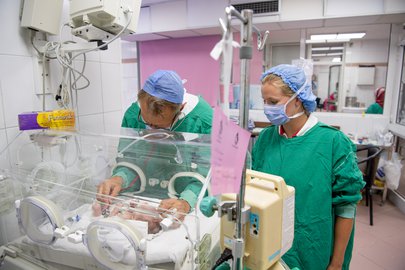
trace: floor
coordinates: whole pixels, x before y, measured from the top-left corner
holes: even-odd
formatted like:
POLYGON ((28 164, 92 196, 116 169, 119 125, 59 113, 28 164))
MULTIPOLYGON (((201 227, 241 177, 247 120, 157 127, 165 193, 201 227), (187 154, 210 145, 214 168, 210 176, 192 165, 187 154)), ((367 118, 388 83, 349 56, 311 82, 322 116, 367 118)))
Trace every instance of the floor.
POLYGON ((369 209, 362 203, 357 207, 356 228, 353 255, 350 270, 361 270, 365 269, 370 270, 405 270, 405 215, 396 208, 393 204, 388 201, 382 206, 379 205, 380 200, 380 196, 374 196, 374 203, 373 207, 374 211, 374 226, 369 226, 369 209))

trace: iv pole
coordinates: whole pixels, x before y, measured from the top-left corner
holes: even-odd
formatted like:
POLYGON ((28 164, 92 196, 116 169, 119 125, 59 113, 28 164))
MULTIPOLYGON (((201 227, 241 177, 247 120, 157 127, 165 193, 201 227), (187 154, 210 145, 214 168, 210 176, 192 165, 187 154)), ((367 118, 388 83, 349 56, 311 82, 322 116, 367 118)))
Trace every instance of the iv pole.
MULTIPOLYGON (((250 61, 252 58, 252 31, 256 32, 258 36, 257 41, 257 49, 261 51, 264 47, 269 33, 270 32, 266 31, 263 40, 259 29, 252 24, 253 10, 242 10, 241 14, 232 6, 226 8, 227 19, 228 21, 227 25, 231 25, 229 21, 232 15, 234 16, 242 22, 240 38, 241 37, 239 57, 241 61, 240 98, 239 121, 239 126, 247 130, 248 128, 250 80, 249 81, 250 67, 250 61)), ((233 265, 232 269, 243 270, 243 253, 245 224, 248 219, 249 212, 249 208, 245 208, 244 204, 246 180, 246 164, 243 169, 239 195, 237 195, 236 216, 236 238, 234 241, 232 253, 233 253, 233 265)))

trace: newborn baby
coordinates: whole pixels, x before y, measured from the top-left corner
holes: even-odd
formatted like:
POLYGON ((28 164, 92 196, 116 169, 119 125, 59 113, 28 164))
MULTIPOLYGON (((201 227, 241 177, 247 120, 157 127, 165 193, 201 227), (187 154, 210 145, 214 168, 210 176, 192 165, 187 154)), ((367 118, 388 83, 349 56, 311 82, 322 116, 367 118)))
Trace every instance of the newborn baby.
POLYGON ((96 217, 103 215, 104 217, 108 217, 117 216, 124 219, 128 219, 135 220, 144 221, 148 223, 148 234, 154 234, 158 233, 161 229, 160 223, 163 218, 160 214, 161 214, 157 207, 156 207, 151 204, 137 200, 133 199, 128 201, 121 201, 114 204, 108 205, 102 204, 98 201, 95 201, 92 206, 93 216, 96 217))

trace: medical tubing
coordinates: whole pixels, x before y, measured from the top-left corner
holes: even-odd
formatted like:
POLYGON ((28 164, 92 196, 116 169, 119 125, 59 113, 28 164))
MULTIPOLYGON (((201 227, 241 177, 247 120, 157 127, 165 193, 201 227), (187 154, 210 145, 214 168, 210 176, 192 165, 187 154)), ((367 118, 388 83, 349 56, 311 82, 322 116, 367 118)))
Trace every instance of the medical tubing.
POLYGON ((45 54, 44 52, 42 59, 42 108, 44 112, 46 109, 45 94, 46 90, 45 83, 46 83, 45 76, 47 76, 46 71, 46 62, 45 64, 46 58, 45 54))
MULTIPOLYGON (((34 38, 37 31, 33 30, 31 30, 31 40, 30 38, 31 44, 35 50, 38 54, 38 56, 40 56, 44 54, 45 53, 43 53, 40 51, 39 50, 36 46, 34 42, 34 38)), ((52 57, 46 56, 47 59, 56 59, 56 57, 52 57)))
POLYGON ((174 215, 172 217, 178 222, 179 222, 181 226, 183 226, 186 232, 187 236, 187 241, 188 239, 191 245, 191 249, 190 256, 192 265, 191 269, 194 269, 194 245, 198 243, 199 242, 199 238, 196 239, 196 243, 193 242, 191 238, 191 236, 188 229, 187 225, 185 224, 179 219, 174 215))
POLYGON ((90 86, 90 82, 88 78, 85 76, 84 75, 84 71, 86 66, 87 60, 86 62, 87 57, 86 54, 83 54, 83 63, 81 72, 75 72, 79 73, 80 76, 76 78, 73 71, 71 71, 71 73, 73 76, 74 80, 72 84, 72 88, 75 90, 82 90, 90 86), (78 89, 76 84, 81 77, 82 77, 87 81, 87 85, 83 86, 79 88, 78 89))
MULTIPOLYGON (((199 194, 196 204, 194 208, 196 212, 196 218, 198 218, 197 213, 198 215, 199 200, 201 200, 205 193, 208 188, 209 195, 211 192, 209 185, 207 183, 208 175, 211 179, 211 168, 208 173, 207 178, 204 178, 201 174, 194 172, 181 172, 177 173, 169 180, 168 191, 168 196, 171 198, 177 198, 178 193, 175 190, 174 185, 176 178, 183 177, 193 177, 203 183, 203 186, 199 194), (200 199, 200 197, 202 193, 202 197, 200 199)), ((199 222, 197 222, 197 233, 196 237, 198 242, 200 239, 200 231, 199 222)), ((190 207, 194 207, 192 206, 190 205, 190 207)))
MULTIPOLYGON (((194 209, 195 209, 196 218, 198 219, 198 214, 201 201, 203 198, 207 190, 207 189, 210 189, 211 173, 211 168, 210 168, 206 177, 202 188, 197 199, 196 205, 194 209)), ((201 238, 200 233, 200 224, 201 223, 197 222, 197 241, 199 242, 201 238)), ((209 190, 209 196, 210 194, 211 196, 211 191, 209 190)))
MULTIPOLYGON (((28 142, 19 146, 16 153, 17 165, 20 165, 21 164, 20 156, 20 152, 24 147, 25 149, 25 146, 32 144, 34 144, 34 142, 30 141, 32 142, 28 142)), ((16 137, 9 145, 13 143, 14 141, 18 136, 16 136, 16 137)), ((1 153, 5 150, 3 150, 0 154, 3 154, 1 153)), ((22 132, 21 130, 20 135, 22 132)), ((7 149, 7 148, 8 147, 4 148, 7 149)))
MULTIPOLYGON (((84 69, 85 63, 84 64, 81 72, 71 65, 72 64, 73 56, 72 58, 70 53, 69 56, 71 57, 63 56, 61 55, 60 50, 61 49, 62 43, 55 45, 55 51, 57 59, 61 65, 67 68, 68 68, 71 73, 76 73, 80 75, 79 77, 74 79, 76 80, 71 85, 72 87, 78 89, 76 90, 81 90, 89 86, 90 82, 88 78, 84 75, 84 69), (86 85, 80 88, 76 87, 76 82, 81 78, 82 78, 86 80, 86 85)), ((63 44, 72 43, 76 43, 71 41, 67 41, 63 43, 63 44)), ((84 63, 85 61, 86 63, 86 58, 84 55, 84 63)))
MULTIPOLYGON (((199 208, 201 201, 204 197, 205 193, 206 193, 207 189, 210 189, 211 175, 211 168, 210 168, 207 175, 202 188, 197 199, 197 204, 195 208, 196 212, 196 214, 198 214, 199 208)), ((210 190, 209 193, 211 193, 210 190)))

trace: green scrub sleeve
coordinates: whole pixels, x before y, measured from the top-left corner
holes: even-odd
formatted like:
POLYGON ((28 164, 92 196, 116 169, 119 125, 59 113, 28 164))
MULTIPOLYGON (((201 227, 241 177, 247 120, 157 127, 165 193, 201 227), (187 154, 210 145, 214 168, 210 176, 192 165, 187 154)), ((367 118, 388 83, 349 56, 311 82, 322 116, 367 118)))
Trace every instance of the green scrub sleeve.
POLYGON ((335 209, 336 213, 342 213, 346 211, 352 211, 356 209, 348 210, 344 206, 356 204, 361 198, 361 190, 365 185, 362 174, 357 165, 357 158, 355 152, 355 145, 341 132, 337 132, 334 139, 333 160, 333 170, 332 189, 332 204, 335 209))
POLYGON ((356 210, 356 206, 358 206, 354 203, 353 203, 351 204, 350 204, 338 206, 335 207, 335 215, 340 217, 345 218, 351 219, 355 218, 356 210))
POLYGON ((190 183, 189 183, 180 194, 179 199, 182 199, 188 202, 192 210, 194 208, 197 202, 198 196, 202 188, 202 183, 198 181, 194 181, 190 183))
POLYGON ((116 167, 113 172, 112 177, 116 176, 120 176, 123 180, 123 184, 121 188, 123 189, 126 188, 130 185, 131 180, 135 178, 137 174, 132 170, 126 167, 116 167))
POLYGON ((211 134, 211 131, 212 127, 211 123, 207 123, 203 122, 201 124, 201 133, 204 134, 211 134))

